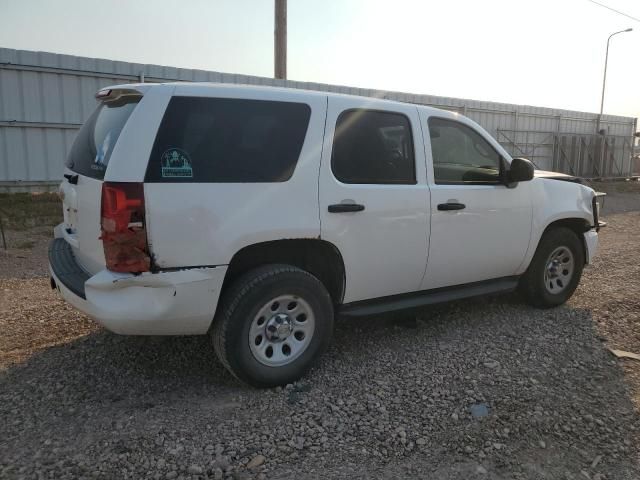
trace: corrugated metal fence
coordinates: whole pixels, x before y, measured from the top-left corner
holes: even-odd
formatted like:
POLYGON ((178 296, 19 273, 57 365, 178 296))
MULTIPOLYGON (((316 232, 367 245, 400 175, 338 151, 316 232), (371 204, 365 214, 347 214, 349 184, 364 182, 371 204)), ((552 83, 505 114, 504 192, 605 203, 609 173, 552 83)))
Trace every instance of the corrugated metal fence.
MULTIPOLYGON (((475 120, 493 135, 514 155, 528 155, 542 168, 554 168, 558 170, 575 170, 566 154, 563 158, 560 142, 563 134, 593 137, 597 115, 590 113, 527 106, 366 89, 207 71, 131 63, 50 53, 7 49, 0 49, 0 189, 39 189, 56 183, 61 179, 64 160, 78 128, 95 107, 94 93, 109 84, 133 82, 198 81, 281 86, 376 97, 434 106, 462 113, 475 120)), ((601 124, 615 144, 629 148, 609 147, 599 160, 604 163, 586 176, 625 175, 630 174, 632 136, 636 128, 636 118, 605 115, 601 124)))

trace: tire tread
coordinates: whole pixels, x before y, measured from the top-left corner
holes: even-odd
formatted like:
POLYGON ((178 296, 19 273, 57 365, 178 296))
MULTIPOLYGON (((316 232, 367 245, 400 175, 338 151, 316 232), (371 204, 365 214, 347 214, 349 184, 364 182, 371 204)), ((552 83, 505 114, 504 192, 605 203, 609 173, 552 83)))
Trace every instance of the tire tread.
POLYGON ((271 277, 289 273, 303 274, 313 281, 317 283, 324 289, 322 283, 314 276, 308 272, 292 265, 282 264, 268 264, 247 272, 234 281, 227 291, 223 293, 222 303, 214 321, 211 333, 214 349, 218 358, 225 368, 236 378, 241 381, 247 381, 240 373, 235 370, 229 361, 229 355, 227 351, 227 330, 235 311, 248 293, 258 285, 271 277))
POLYGON ((535 253, 527 270, 523 276, 520 283, 519 288, 521 292, 532 306, 539 308, 551 308, 559 305, 567 301, 573 294, 579 282, 584 264, 584 251, 574 252, 575 272, 571 287, 563 292, 560 303, 555 298, 552 302, 541 288, 537 276, 540 274, 541 262, 546 260, 547 250, 554 247, 560 243, 564 243, 569 239, 576 240, 579 251, 584 248, 579 239, 574 231, 566 227, 562 227, 558 226, 545 232, 541 238, 535 253))

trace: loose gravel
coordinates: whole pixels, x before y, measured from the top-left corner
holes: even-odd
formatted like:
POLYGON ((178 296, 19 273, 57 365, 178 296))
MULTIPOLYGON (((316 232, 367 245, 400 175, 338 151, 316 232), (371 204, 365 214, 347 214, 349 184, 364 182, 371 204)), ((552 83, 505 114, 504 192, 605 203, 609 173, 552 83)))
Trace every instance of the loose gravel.
MULTIPOLYGON (((293 386, 257 391, 237 382, 218 364, 207 337, 123 337, 108 333, 64 303, 49 287, 45 269, 25 276, 16 271, 14 256, 0 257, 0 478, 260 479, 317 478, 554 479, 640 479, 638 450, 640 382, 640 362, 615 359, 606 347, 640 352, 640 317, 639 212, 609 216, 610 226, 602 232, 600 257, 586 271, 580 288, 568 305, 553 310, 537 310, 524 305, 516 295, 462 301, 428 308, 419 318, 376 318, 338 322, 334 343, 311 373, 293 386)), ((45 256, 36 244, 30 256, 45 256)))

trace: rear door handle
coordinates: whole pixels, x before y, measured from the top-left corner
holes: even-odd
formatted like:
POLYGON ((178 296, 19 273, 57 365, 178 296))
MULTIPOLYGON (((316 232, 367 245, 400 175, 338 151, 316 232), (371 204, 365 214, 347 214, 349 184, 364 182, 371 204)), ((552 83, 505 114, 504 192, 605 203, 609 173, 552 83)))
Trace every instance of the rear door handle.
POLYGON ((438 204, 437 209, 440 211, 444 211, 461 210, 467 207, 466 206, 465 204, 452 202, 449 202, 447 203, 438 204))
POLYGON ((350 203, 341 203, 328 206, 328 212, 332 213, 359 212, 364 210, 365 206, 360 204, 350 203))

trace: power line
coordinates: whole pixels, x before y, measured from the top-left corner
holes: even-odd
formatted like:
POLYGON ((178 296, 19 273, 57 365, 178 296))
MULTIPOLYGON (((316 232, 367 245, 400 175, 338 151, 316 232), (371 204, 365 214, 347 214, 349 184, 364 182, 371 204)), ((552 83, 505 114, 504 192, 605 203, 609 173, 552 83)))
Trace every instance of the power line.
POLYGON ((587 0, 590 2, 605 8, 619 14, 631 19, 640 23, 640 19, 632 16, 603 4, 598 2, 594 0, 587 0))

